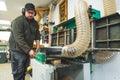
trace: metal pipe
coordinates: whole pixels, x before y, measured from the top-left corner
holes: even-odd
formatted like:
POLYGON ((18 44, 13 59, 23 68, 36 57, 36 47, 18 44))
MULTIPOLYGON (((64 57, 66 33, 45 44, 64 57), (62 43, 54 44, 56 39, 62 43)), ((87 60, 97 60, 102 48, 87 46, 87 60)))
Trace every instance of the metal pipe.
POLYGON ((95 41, 94 37, 95 39, 94 32, 95 34, 94 29, 95 31, 94 26, 94 22, 92 22, 91 25, 91 30, 92 28, 91 33, 92 37, 91 38, 91 48, 94 48, 95 46, 94 39, 95 41))
POLYGON ((120 48, 88 48, 87 51, 98 51, 96 50, 103 51, 120 51, 120 48))

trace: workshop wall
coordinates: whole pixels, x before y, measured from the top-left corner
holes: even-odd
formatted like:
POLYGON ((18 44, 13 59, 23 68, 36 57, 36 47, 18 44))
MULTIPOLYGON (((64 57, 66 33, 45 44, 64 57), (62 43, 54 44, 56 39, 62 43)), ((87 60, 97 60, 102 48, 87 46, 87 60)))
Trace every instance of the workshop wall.
MULTIPOLYGON (((104 0, 86 0, 88 4, 88 5, 92 5, 92 9, 93 8, 100 11, 101 13, 101 17, 105 16, 104 12, 103 1, 104 0)), ((73 17, 74 17, 74 6, 77 0, 72 1, 74 0, 68 0, 68 19, 69 19, 73 17)), ((59 10, 59 9, 58 5, 59 7, 59 3, 56 7, 54 12, 54 16, 53 21, 55 21, 55 25, 59 24, 59 14, 58 16, 59 10)), ((116 0, 116 7, 117 11, 120 10, 120 6, 119 3, 120 5, 120 0, 116 0)))
POLYGON ((116 6, 117 12, 119 10, 120 12, 120 0, 116 0, 116 6))
MULTIPOLYGON (((101 16, 104 16, 103 1, 101 0, 86 0, 88 3, 88 5, 92 5, 93 8, 98 10, 101 11, 101 16), (98 6, 99 5, 101 6, 98 6)), ((68 0, 68 19, 75 17, 74 16, 74 6, 77 1, 77 0, 72 1, 74 0, 68 0)), ((59 4, 58 4, 55 9, 53 17, 53 21, 55 21, 55 25, 59 24, 59 13, 58 15, 59 11, 59 4)))
POLYGON ((54 14, 53 17, 53 21, 55 21, 55 25, 59 24, 59 14, 58 16, 59 10, 59 6, 57 5, 54 12, 52 13, 54 14))
POLYGON ((0 31, 0 40, 4 40, 8 41, 9 40, 10 32, 8 31, 0 31), (3 35, 4 35, 4 36, 3 37, 3 35))

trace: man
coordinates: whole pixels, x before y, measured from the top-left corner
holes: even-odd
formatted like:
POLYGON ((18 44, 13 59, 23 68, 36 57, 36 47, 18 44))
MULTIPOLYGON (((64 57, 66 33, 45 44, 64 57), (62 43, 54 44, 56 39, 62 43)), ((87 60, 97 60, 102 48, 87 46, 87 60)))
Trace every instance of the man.
POLYGON ((24 6, 26 7, 22 9, 22 14, 24 14, 18 17, 14 20, 12 21, 11 26, 11 34, 9 40, 9 48, 11 59, 12 71, 14 80, 25 80, 25 75, 26 69, 29 65, 30 58, 34 58, 35 56, 35 52, 32 50, 34 39, 36 43, 36 47, 38 50, 40 43, 40 38, 39 27, 37 23, 34 19, 35 14, 36 14, 35 10, 35 6, 31 3, 28 3, 24 6))

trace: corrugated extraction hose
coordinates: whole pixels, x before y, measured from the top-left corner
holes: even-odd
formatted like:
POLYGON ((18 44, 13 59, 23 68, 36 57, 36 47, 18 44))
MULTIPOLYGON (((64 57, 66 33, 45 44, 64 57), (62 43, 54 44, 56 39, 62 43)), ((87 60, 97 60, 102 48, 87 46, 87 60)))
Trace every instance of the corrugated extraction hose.
POLYGON ((90 33, 91 35, 90 27, 90 23, 87 11, 88 10, 88 6, 86 2, 83 0, 78 0, 78 1, 75 5, 75 18, 76 24, 77 34, 75 42, 69 45, 64 46, 62 49, 62 56, 71 58, 79 56, 84 52, 85 52, 89 45, 90 41, 90 33))
POLYGON ((99 51, 93 55, 94 59, 95 59, 95 63, 98 64, 106 63, 112 61, 113 58, 115 57, 116 53, 112 51, 99 51))
POLYGON ((116 12, 116 0, 103 0, 104 4, 104 12, 106 16, 116 12))

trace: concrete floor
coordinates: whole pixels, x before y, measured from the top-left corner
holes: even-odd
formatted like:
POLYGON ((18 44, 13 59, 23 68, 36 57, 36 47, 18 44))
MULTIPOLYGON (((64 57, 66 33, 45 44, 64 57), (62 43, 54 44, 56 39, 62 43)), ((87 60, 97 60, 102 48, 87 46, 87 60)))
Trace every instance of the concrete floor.
MULTIPOLYGON (((13 80, 13 78, 11 72, 11 64, 9 63, 0 63, 0 80, 13 80)), ((26 80, 30 80, 29 77, 29 75, 26 75, 26 80)))
POLYGON ((11 72, 11 67, 10 63, 0 63, 0 80, 13 80, 11 72))

